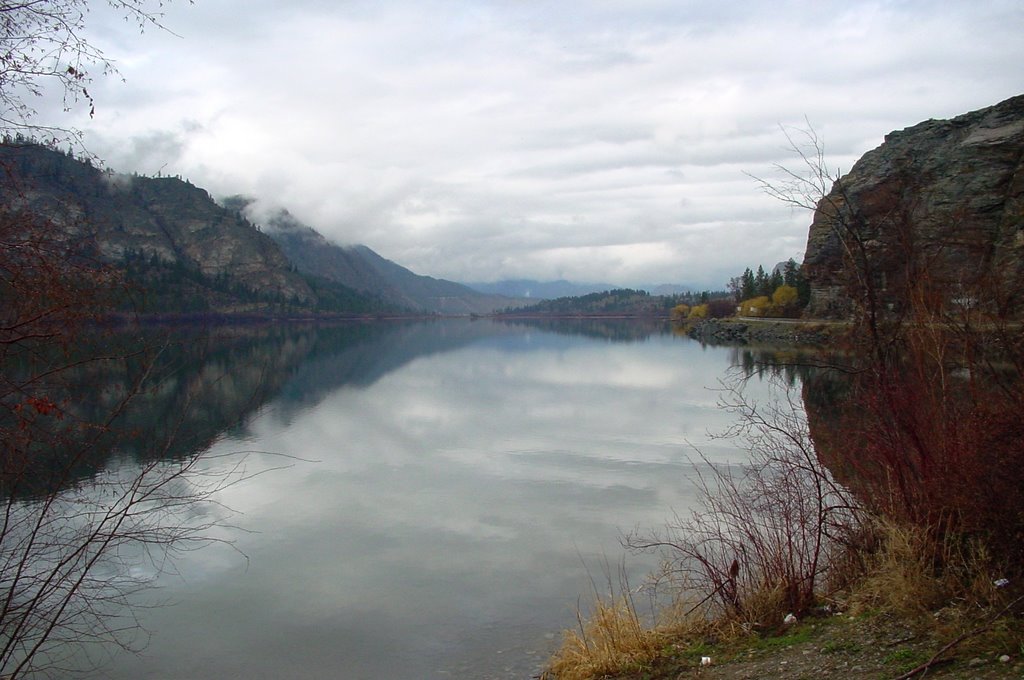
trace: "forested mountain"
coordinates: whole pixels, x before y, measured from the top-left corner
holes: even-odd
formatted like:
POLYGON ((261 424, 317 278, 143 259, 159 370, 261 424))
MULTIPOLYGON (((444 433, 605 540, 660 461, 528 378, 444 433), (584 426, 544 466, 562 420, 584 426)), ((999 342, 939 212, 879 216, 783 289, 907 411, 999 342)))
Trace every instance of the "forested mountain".
MULTIPOLYGON (((302 223, 286 210, 280 210, 261 225, 267 235, 274 239, 300 272, 344 285, 358 291, 373 293, 390 304, 422 313, 434 313, 450 315, 487 314, 498 308, 514 305, 515 301, 503 296, 485 294, 458 283, 417 274, 385 258, 364 245, 340 246, 332 243, 314 229, 302 223)), ((224 206, 242 213, 251 200, 241 196, 234 196, 223 200, 224 206)))
POLYGON ((576 283, 565 280, 549 281, 542 281, 526 279, 512 279, 488 283, 484 282, 467 283, 468 286, 483 293, 535 300, 544 300, 585 295, 610 290, 616 286, 598 283, 594 284, 576 283))

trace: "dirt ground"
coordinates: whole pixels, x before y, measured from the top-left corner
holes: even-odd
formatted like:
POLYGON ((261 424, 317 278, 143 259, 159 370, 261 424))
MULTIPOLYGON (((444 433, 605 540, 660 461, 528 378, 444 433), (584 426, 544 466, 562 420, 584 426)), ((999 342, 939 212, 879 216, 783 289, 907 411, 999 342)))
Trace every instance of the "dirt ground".
MULTIPOLYGON (((865 679, 883 678, 894 679, 930 660, 943 645, 928 634, 915 631, 903 623, 884 616, 853 618, 843 614, 798 623, 779 636, 733 646, 709 645, 705 648, 679 650, 654 668, 639 673, 621 676, 615 680, 670 680, 696 678, 711 680, 754 680, 766 678, 784 678, 788 680, 817 680, 821 678, 865 679), (704 655, 710 658, 710 665, 700 664, 704 655)), ((914 678, 1024 679, 1024 651, 1019 646, 993 650, 990 639, 984 652, 972 648, 970 641, 961 644, 942 657, 942 661, 914 678)))

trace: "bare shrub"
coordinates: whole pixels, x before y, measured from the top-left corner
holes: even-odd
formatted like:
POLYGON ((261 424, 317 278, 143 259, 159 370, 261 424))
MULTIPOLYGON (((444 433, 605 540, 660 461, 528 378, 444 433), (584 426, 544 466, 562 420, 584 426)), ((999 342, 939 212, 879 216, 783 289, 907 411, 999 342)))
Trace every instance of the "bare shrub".
POLYGON ((1017 498, 1024 482, 1024 345, 1020 322, 1012 317, 1024 285, 1011 265, 994 261, 992 235, 973 222, 966 195, 961 208, 950 207, 943 223, 922 230, 921 223, 935 218, 921 208, 927 180, 915 176, 910 165, 900 171, 906 190, 898 197, 878 189, 873 196, 854 200, 847 179, 827 167, 822 140, 809 128, 784 131, 801 167, 794 171, 780 166, 782 181, 757 180, 765 192, 787 205, 814 211, 814 222, 828 229, 842 257, 842 277, 853 322, 847 343, 854 353, 845 386, 828 386, 829 379, 816 378, 803 392, 812 401, 814 390, 831 392, 832 401, 823 407, 840 411, 839 417, 815 415, 815 444, 832 471, 857 494, 858 499, 879 516, 931 531, 934 546, 944 546, 957 535, 961 541, 981 540, 994 558, 1016 566, 1024 563, 1024 508, 1017 498))
POLYGON ((741 465, 719 465, 702 456, 703 471, 698 470, 699 506, 689 517, 677 517, 662 531, 647 536, 636 534, 628 537, 628 546, 641 550, 661 550, 666 562, 666 575, 702 592, 708 618, 729 617, 751 624, 774 625, 787 613, 801 614, 815 603, 825 575, 837 564, 837 555, 852 541, 866 518, 859 505, 818 460, 795 391, 776 380, 773 399, 767 404, 755 404, 745 398, 736 384, 724 389, 721 406, 737 414, 739 423, 723 436, 739 440, 750 453, 749 460, 741 465))

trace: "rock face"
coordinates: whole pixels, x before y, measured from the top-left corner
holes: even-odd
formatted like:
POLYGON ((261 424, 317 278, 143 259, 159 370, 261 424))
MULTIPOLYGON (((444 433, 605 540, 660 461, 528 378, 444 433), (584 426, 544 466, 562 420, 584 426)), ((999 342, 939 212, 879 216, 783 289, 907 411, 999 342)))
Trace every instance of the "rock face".
POLYGON ((132 254, 197 271, 211 279, 221 279, 225 284, 273 298, 303 303, 315 302, 315 294, 294 269, 274 241, 236 213, 218 206, 205 191, 177 178, 125 177, 104 171, 60 153, 37 145, 0 145, 0 197, 6 212, 45 215, 50 223, 66 232, 68 239, 82 244, 105 261, 117 264, 132 254))
POLYGON ((948 120, 931 120, 887 135, 882 145, 864 155, 818 204, 810 230, 803 266, 811 286, 810 317, 847 317, 858 304, 867 304, 872 296, 879 312, 906 310, 912 300, 934 307, 979 307, 1007 317, 1024 314, 1024 94, 990 107, 948 120))

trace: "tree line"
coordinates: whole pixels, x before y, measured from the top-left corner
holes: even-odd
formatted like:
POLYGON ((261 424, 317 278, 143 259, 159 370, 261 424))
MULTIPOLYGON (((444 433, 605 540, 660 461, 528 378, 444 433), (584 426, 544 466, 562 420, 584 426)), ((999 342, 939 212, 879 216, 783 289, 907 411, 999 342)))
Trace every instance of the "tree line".
POLYGON ((747 267, 742 274, 729 280, 726 291, 713 295, 705 293, 699 301, 681 299, 671 310, 671 317, 678 321, 697 321, 708 318, 724 318, 736 315, 743 316, 778 318, 795 318, 800 316, 810 299, 810 286, 799 265, 791 258, 787 262, 776 265, 769 274, 762 264, 758 266, 756 272, 747 267))

